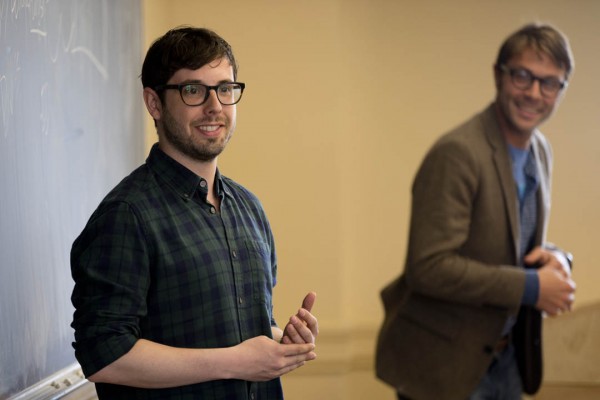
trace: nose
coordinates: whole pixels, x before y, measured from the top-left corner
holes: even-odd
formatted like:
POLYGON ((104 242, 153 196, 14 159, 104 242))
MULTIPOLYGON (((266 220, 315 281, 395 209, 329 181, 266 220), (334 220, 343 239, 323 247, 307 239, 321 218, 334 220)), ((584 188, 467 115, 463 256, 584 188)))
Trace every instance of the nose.
POLYGON ((203 106, 206 113, 212 114, 215 113, 219 113, 222 109, 222 105, 219 100, 217 94, 216 89, 212 87, 209 91, 207 100, 206 101, 203 106))
POLYGON ((531 97, 536 98, 540 98, 542 97, 541 88, 541 83, 538 79, 534 79, 529 87, 525 92, 531 97))

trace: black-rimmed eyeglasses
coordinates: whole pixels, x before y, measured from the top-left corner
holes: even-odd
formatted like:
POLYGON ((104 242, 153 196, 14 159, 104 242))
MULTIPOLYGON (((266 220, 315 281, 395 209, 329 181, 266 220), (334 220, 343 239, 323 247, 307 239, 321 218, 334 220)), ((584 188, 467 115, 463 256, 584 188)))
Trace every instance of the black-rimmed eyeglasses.
POLYGON ((169 84, 161 85, 155 87, 154 90, 159 91, 169 89, 177 89, 180 93, 183 102, 189 106, 199 106, 205 103, 209 96, 211 90, 214 90, 220 103, 223 105, 233 105, 239 103, 246 85, 240 82, 227 82, 214 86, 210 86, 199 83, 169 84))
POLYGON ((505 65, 501 65, 497 67, 502 71, 509 74, 512 82, 515 87, 522 90, 526 90, 532 87, 534 81, 539 81, 540 92, 547 97, 554 97, 563 89, 568 85, 567 81, 561 81, 560 79, 553 77, 542 78, 535 75, 529 70, 522 68, 511 68, 505 65))

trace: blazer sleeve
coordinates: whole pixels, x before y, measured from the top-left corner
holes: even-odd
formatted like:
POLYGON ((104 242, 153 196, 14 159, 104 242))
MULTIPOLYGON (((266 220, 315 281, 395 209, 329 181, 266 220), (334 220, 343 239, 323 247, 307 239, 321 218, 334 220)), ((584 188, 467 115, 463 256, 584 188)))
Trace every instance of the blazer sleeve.
MULTIPOLYGON (((458 140, 450 140, 446 138, 435 144, 425 158, 415 178, 412 190, 412 214, 410 226, 408 255, 405 272, 408 286, 413 291, 447 301, 479 306, 491 306, 516 310, 520 303, 525 283, 525 271, 499 262, 481 262, 485 257, 469 253, 466 244, 476 241, 474 226, 478 225, 480 230, 507 223, 506 218, 493 215, 503 212, 501 208, 495 210, 490 206, 490 212, 482 214, 491 220, 473 219, 473 210, 486 194, 481 184, 485 169, 469 142, 458 140)), ((482 243, 478 247, 483 252, 498 246, 507 246, 505 238, 498 238, 498 243, 482 243)), ((497 254, 507 254, 504 249, 497 254)), ((497 181, 492 185, 501 185, 497 181)))

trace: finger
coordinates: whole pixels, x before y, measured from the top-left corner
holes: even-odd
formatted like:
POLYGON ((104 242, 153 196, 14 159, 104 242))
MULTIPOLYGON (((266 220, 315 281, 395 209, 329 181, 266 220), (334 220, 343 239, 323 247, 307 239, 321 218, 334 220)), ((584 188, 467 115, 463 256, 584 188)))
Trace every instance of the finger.
POLYGON ((286 335, 285 334, 282 338, 281 343, 286 344, 291 344, 293 343, 291 339, 286 335))
POLYGON ((314 343, 315 337, 312 331, 307 325, 306 321, 298 319, 295 315, 290 319, 290 323, 294 326, 295 330, 299 337, 293 337, 294 341, 298 343, 299 341, 303 343, 314 343))
POLYGON ((303 362, 297 363, 290 365, 288 365, 280 369, 277 373, 280 376, 284 375, 298 368, 303 366, 305 364, 304 360, 303 362))
POLYGON ((566 311, 571 311, 575 299, 575 295, 572 293, 568 295, 566 301, 565 300, 566 307, 566 311))
POLYGON ((570 265, 568 260, 564 254, 565 253, 559 252, 553 252, 552 254, 555 259, 556 259, 556 263, 558 264, 558 268, 565 277, 570 278, 572 273, 570 265))
POLYGON ((526 264, 534 264, 541 261, 544 251, 540 246, 537 246, 527 254, 525 255, 524 260, 526 264))
POLYGON ((264 376, 260 376, 256 381, 266 381, 274 379, 282 376, 304 365, 305 361, 299 362, 286 362, 283 366, 279 366, 268 371, 265 371, 264 376))
POLYGON ((555 308, 548 308, 544 310, 547 316, 552 317, 556 317, 558 313, 559 309, 555 308))
POLYGON ((305 297, 302 304, 302 307, 310 312, 311 311, 316 299, 316 293, 314 292, 309 292, 305 297))
POLYGON ((297 344, 307 343, 297 329, 304 326, 298 319, 298 318, 294 316, 290 319, 290 323, 286 326, 286 330, 285 335, 288 339, 290 339, 292 343, 299 343, 297 344))
POLYGON ((562 277, 565 279, 569 279, 570 277, 570 271, 564 268, 562 264, 559 261, 558 263, 557 270, 561 276, 562 277))
POLYGON ((548 264, 552 266, 563 278, 570 278, 571 272, 567 262, 562 263, 561 259, 565 258, 555 253, 548 253, 547 259, 543 264, 548 264))
POLYGON ((290 372, 296 369, 305 365, 307 361, 311 361, 317 358, 316 353, 310 352, 305 354, 289 358, 287 364, 280 368, 277 372, 280 376, 290 372))
POLYGON ((312 352, 315 348, 314 344, 310 343, 306 343, 304 344, 292 344, 285 346, 281 346, 284 356, 287 357, 304 356, 312 352))
POLYGON ((299 317, 303 320, 314 336, 317 336, 319 331, 318 330, 318 321, 316 317, 311 314, 311 313, 305 310, 301 309, 298 314, 299 314, 299 317))
POLYGON ((286 364, 288 365, 301 364, 305 363, 307 361, 311 361, 317 358, 315 351, 311 351, 306 353, 298 355, 288 357, 286 360, 286 364))

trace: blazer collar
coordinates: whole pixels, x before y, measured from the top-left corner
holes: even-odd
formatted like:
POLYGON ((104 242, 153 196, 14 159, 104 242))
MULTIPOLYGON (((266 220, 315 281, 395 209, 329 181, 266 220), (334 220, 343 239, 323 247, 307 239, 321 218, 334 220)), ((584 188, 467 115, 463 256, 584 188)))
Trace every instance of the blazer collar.
POLYGON ((509 218, 512 237, 515 253, 515 262, 517 257, 519 244, 519 225, 518 200, 517 191, 512 172, 510 157, 505 139, 501 131, 494 107, 494 102, 481 113, 481 119, 487 140, 492 150, 494 164, 502 190, 505 207, 509 218))
MULTIPOLYGON (((500 129, 500 125, 497 118, 494 103, 491 103, 481 114, 481 119, 487 140, 492 150, 494 163, 502 189, 505 207, 509 218, 516 259, 518 253, 520 225, 519 223, 518 200, 517 191, 512 172, 510 156, 508 152, 508 147, 505 139, 500 129)), ((548 179, 546 172, 541 166, 548 164, 548 160, 542 160, 541 157, 545 157, 545 152, 541 151, 540 146, 540 138, 541 134, 536 129, 533 133, 531 139, 531 144, 537 170, 537 174, 540 184, 538 199, 538 224, 536 236, 536 243, 542 243, 544 239, 541 235, 543 234, 544 230, 542 222, 546 220, 546 215, 549 202, 549 194, 548 179)))

